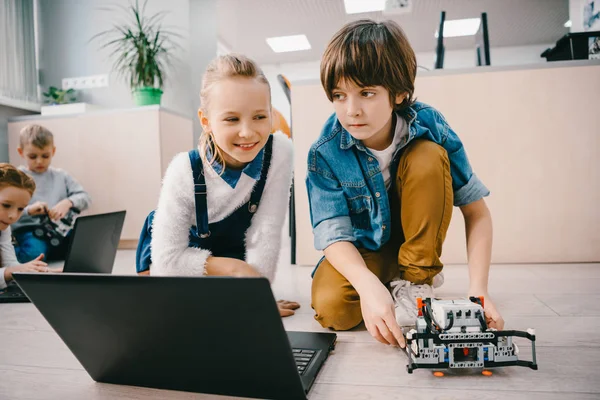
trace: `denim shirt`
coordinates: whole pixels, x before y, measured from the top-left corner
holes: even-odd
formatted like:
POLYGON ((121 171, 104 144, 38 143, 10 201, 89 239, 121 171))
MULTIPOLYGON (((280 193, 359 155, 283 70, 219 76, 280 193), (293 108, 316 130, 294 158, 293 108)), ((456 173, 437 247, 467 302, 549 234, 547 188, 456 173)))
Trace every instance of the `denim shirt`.
MULTIPOLYGON (((316 250, 323 250, 333 243, 340 241, 354 242, 356 247, 377 250, 389 240, 391 223, 388 195, 378 161, 363 144, 348 133, 333 114, 327 121, 317 141, 311 146, 308 157, 308 168, 306 182, 309 199, 311 220, 316 250)), ((408 135, 401 140, 391 165, 393 177, 399 162, 400 150, 414 139, 426 139, 442 146, 447 152, 449 158, 455 206, 463 206, 489 195, 489 191, 472 171, 464 147, 456 134, 449 126, 440 112, 425 104, 416 102, 405 111, 405 119, 408 125, 408 135)))

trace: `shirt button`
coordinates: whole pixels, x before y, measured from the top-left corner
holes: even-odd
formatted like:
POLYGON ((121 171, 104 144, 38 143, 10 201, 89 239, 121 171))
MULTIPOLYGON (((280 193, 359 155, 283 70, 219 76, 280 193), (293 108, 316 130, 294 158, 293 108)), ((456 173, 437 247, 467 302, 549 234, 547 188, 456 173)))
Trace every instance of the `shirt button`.
POLYGON ((373 161, 373 158, 372 157, 368 157, 368 161, 371 162, 373 161))
POLYGON ((380 192, 376 192, 375 195, 378 199, 381 195, 380 192))

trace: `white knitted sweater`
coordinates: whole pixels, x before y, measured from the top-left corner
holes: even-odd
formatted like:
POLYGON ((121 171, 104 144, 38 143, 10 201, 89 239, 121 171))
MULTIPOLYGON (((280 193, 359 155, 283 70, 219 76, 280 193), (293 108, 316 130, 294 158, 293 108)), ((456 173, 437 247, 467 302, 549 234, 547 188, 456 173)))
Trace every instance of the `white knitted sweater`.
MULTIPOLYGON (((188 153, 180 153, 173 158, 165 174, 152 228, 151 256, 152 260, 151 275, 201 276, 205 274, 206 259, 212 254, 209 249, 194 248, 188 247, 188 236, 190 227, 196 224, 193 176, 188 153)), ((257 210, 245 235, 246 247, 245 261, 254 267, 272 282, 274 278, 279 254, 282 228, 288 204, 292 176, 293 158, 293 149, 291 140, 282 133, 278 132, 273 135, 273 149, 271 162, 263 194, 257 210)), ((218 222, 230 215, 249 200, 252 189, 257 181, 243 173, 234 189, 208 165, 203 164, 207 189, 208 223, 218 222)))

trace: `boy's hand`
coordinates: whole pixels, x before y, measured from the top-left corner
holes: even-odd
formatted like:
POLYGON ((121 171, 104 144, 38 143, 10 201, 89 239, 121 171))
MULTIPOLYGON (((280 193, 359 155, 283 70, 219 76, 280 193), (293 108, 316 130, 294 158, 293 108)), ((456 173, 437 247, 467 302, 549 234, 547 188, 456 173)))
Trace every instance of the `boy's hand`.
POLYGON ((55 205, 48 213, 50 217, 53 221, 57 221, 63 218, 73 206, 73 203, 68 199, 64 199, 55 205))
POLYGON ((40 254, 37 258, 27 263, 21 265, 13 266, 5 268, 4 275, 5 283, 13 279, 12 272, 49 272, 49 270, 46 263, 40 260, 44 257, 44 254, 40 254))
POLYGON ((373 275, 373 278, 361 283, 359 291, 362 315, 367 329, 374 338, 384 344, 389 344, 395 346, 405 347, 405 340, 401 329, 396 320, 394 303, 390 293, 386 287, 373 275))
POLYGON ((47 203, 39 201, 38 201, 28 206, 27 207, 27 213, 31 216, 42 215, 47 213, 48 211, 48 207, 47 203))
POLYGON ((285 317, 290 316, 295 314, 294 310, 300 308, 300 304, 296 302, 284 300, 280 300, 276 302, 279 309, 279 312, 281 317, 285 317))
POLYGON ((469 296, 476 296, 474 297, 483 296, 484 298, 484 310, 486 322, 489 328, 493 328, 499 330, 503 330, 505 324, 504 320, 500 314, 497 310, 495 305, 487 293, 482 294, 480 293, 475 294, 469 293, 469 296))

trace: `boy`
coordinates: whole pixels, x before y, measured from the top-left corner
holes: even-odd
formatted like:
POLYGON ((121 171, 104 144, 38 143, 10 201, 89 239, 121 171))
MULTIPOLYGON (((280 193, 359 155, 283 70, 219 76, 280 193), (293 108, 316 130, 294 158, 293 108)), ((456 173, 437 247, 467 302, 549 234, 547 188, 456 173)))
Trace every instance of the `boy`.
POLYGON ((91 202, 90 198, 79 183, 63 170, 50 167, 51 162, 56 150, 53 140, 53 134, 47 129, 38 125, 28 125, 21 130, 18 152, 26 162, 26 167, 18 167, 33 178, 36 184, 36 190, 29 204, 25 209, 21 217, 13 226, 13 231, 16 241, 15 250, 19 262, 25 263, 43 254, 46 260, 57 260, 64 259, 66 251, 66 241, 56 247, 51 246, 48 241, 35 237, 33 231, 40 226, 40 216, 47 214, 53 221, 57 221, 64 217, 73 206, 82 211, 88 208, 91 202))
POLYGON ((414 325, 417 317, 416 297, 433 297, 432 284, 437 287, 443 282, 440 259, 444 238, 450 222, 453 204, 461 209, 465 219, 470 281, 469 296, 485 296, 485 311, 489 326, 502 330, 504 322, 487 293, 487 288, 492 239, 492 219, 483 197, 490 193, 472 171, 462 144, 440 113, 431 107, 413 100, 416 60, 414 52, 400 27, 392 21, 379 22, 360 20, 346 25, 333 37, 324 53, 321 65, 321 82, 336 112, 326 122, 319 138, 311 147, 308 159, 307 187, 316 248, 326 255, 315 269, 312 287, 312 306, 320 325, 338 330, 351 329, 363 320, 370 334, 382 343, 405 347, 401 326, 414 325))

